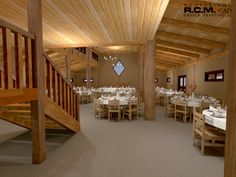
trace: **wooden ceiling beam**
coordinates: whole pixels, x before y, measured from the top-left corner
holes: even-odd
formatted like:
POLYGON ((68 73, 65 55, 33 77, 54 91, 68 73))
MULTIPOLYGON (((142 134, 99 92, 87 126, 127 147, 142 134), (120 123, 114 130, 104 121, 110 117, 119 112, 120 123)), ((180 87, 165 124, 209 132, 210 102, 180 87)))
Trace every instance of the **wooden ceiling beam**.
POLYGON ((192 58, 199 58, 200 55, 198 54, 187 52, 175 49, 173 49, 165 47, 157 46, 156 49, 157 54, 159 51, 160 51, 171 54, 181 56, 192 58))
POLYGON ((218 41, 209 40, 204 38, 200 38, 191 36, 185 35, 180 34, 171 32, 161 31, 159 30, 157 34, 157 36, 161 36, 176 40, 180 41, 184 41, 194 43, 199 46, 200 42, 203 45, 207 45, 212 47, 213 48, 225 48, 226 44, 226 43, 218 41))
POLYGON ((171 69, 171 68, 166 67, 158 65, 156 65, 156 68, 159 70, 167 71, 171 69))
POLYGON ((159 60, 160 61, 156 61, 156 65, 160 65, 169 67, 173 68, 174 67, 181 66, 177 64, 173 64, 166 62, 162 62, 159 60))
POLYGON ((223 35, 228 36, 230 35, 230 29, 226 28, 225 28, 214 26, 203 24, 190 22, 188 21, 179 20, 165 17, 165 18, 162 19, 162 24, 167 25, 189 29, 196 30, 209 33, 214 33, 223 35))
POLYGON ((160 62, 164 62, 169 63, 175 65, 182 65, 186 63, 182 61, 168 59, 164 58, 158 58, 157 60, 156 58, 156 63, 160 62))
POLYGON ((83 47, 92 47, 109 46, 119 46, 123 45, 121 46, 137 45, 143 45, 147 42, 145 41, 123 41, 119 42, 112 42, 96 43, 86 43, 72 44, 56 45, 48 45, 44 47, 49 48, 66 48, 83 47))
POLYGON ((194 52, 196 53, 209 54, 211 50, 199 47, 196 47, 192 46, 179 43, 176 43, 168 41, 158 39, 156 42, 156 45, 159 46, 165 46, 163 47, 178 49, 188 51, 194 52))
POLYGON ((173 60, 185 62, 187 62, 191 61, 191 58, 187 57, 176 56, 176 55, 166 53, 162 52, 158 52, 156 55, 157 60, 159 58, 173 60))

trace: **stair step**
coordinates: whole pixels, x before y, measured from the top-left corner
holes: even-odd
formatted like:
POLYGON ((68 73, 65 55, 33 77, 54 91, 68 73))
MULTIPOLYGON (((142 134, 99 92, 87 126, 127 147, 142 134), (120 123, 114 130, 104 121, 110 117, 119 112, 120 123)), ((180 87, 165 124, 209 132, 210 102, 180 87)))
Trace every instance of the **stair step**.
POLYGON ((31 106, 30 104, 25 103, 23 104, 13 104, 0 106, 0 110, 30 110, 31 106))

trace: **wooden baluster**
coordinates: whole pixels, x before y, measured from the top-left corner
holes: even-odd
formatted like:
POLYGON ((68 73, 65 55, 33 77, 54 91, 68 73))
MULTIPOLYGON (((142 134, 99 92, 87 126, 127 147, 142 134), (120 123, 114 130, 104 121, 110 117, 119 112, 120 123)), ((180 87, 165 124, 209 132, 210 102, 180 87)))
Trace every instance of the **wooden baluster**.
POLYGON ((32 49, 31 42, 32 42, 30 38, 26 37, 24 38, 25 44, 25 65, 26 81, 26 87, 29 88, 33 88, 32 68, 32 49))
POLYGON ((55 75, 56 74, 55 71, 54 67, 51 67, 52 79, 52 89, 53 91, 52 95, 53 97, 53 101, 56 101, 56 88, 55 84, 56 80, 55 75))
POLYGON ((49 65, 49 71, 50 75, 49 79, 50 91, 50 98, 53 99, 54 99, 53 95, 53 91, 54 92, 52 83, 53 75, 52 66, 50 62, 49 65))
POLYGON ((46 60, 46 69, 47 67, 46 72, 46 76, 47 78, 46 85, 48 93, 47 92, 48 97, 51 97, 51 91, 50 91, 51 89, 50 85, 51 87, 50 82, 50 64, 48 60, 46 60))
POLYGON ((65 80, 63 85, 64 89, 64 110, 67 111, 67 92, 65 80))
POLYGON ((73 91, 73 117, 76 118, 76 95, 73 91))
POLYGON ((4 88, 2 86, 2 71, 0 69, 0 88, 4 88))
POLYGON ((62 101, 62 107, 65 111, 65 93, 64 84, 64 80, 61 78, 60 77, 61 81, 62 95, 62 99, 61 97, 62 101))
POLYGON ((75 108, 76 112, 76 115, 75 116, 77 121, 79 121, 79 117, 78 112, 79 114, 79 109, 78 102, 79 104, 79 99, 76 93, 76 99, 75 97, 76 103, 76 107, 75 105, 76 109, 75 108))
POLYGON ((58 96, 59 92, 58 91, 58 83, 57 72, 55 69, 54 73, 55 71, 55 101, 59 106, 58 96))
POLYGON ((71 96, 71 88, 68 87, 69 99, 68 98, 69 104, 68 103, 69 109, 68 107, 69 111, 68 111, 71 116, 71 106, 72 108, 71 99, 72 101, 71 96))
POLYGON ((16 88, 23 88, 23 65, 22 48, 22 35, 18 33, 14 33, 15 47, 15 62, 16 78, 16 88))
POLYGON ((3 59, 4 75, 5 89, 11 89, 13 88, 12 71, 12 64, 11 41, 11 32, 10 30, 6 28, 2 28, 2 32, 3 48, 3 59))
POLYGON ((73 91, 74 90, 70 89, 70 93, 71 103, 71 114, 73 117, 73 91))
POLYGON ((57 92, 58 98, 58 105, 61 106, 61 98, 62 97, 61 93, 62 95, 61 90, 61 82, 59 73, 57 73, 57 80, 58 94, 57 92))
POLYGON ((4 77, 4 71, 1 71, 1 84, 2 82, 1 88, 5 88, 4 77))
POLYGON ((68 91, 68 84, 66 82, 65 86, 66 86, 65 90, 66 94, 66 111, 68 114, 68 104, 69 106, 68 98, 69 100, 68 91))

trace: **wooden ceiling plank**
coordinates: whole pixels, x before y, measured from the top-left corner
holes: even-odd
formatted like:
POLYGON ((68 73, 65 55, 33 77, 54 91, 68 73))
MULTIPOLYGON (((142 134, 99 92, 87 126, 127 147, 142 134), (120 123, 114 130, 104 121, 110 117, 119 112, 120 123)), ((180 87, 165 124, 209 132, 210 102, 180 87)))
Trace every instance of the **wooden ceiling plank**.
POLYGON ((196 52, 197 53, 208 54, 212 51, 211 50, 199 47, 192 46, 179 43, 176 43, 163 40, 158 39, 156 42, 156 45, 159 46, 163 46, 165 47, 178 49, 188 51, 196 52))
POLYGON ((157 59, 158 57, 162 58, 166 58, 167 59, 181 61, 186 62, 187 61, 191 61, 191 58, 188 57, 178 56, 171 54, 163 52, 162 53, 161 51, 156 54, 157 59))
POLYGON ((226 44, 226 43, 218 41, 209 40, 204 38, 200 38, 187 35, 180 34, 171 32, 162 31, 158 31, 157 33, 158 35, 156 36, 162 36, 166 37, 180 41, 185 41, 193 43, 196 43, 198 46, 200 42, 202 44, 204 45, 207 45, 218 48, 225 48, 226 44))
POLYGON ((187 29, 198 30, 202 32, 214 33, 222 35, 228 36, 230 35, 230 31, 229 29, 215 26, 208 25, 197 23, 195 23, 187 21, 179 20, 165 17, 165 18, 162 19, 162 24, 167 25, 178 27, 184 28, 187 29))

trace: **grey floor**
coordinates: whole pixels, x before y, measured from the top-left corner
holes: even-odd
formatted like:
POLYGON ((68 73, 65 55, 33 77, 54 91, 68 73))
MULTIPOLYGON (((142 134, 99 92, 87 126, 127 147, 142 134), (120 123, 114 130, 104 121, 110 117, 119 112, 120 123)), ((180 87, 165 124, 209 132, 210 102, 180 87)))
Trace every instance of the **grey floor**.
POLYGON ((158 108, 156 117, 157 121, 146 121, 141 119, 132 121, 110 122, 107 120, 99 120, 94 118, 92 104, 81 105, 81 123, 82 131, 72 136, 69 134, 57 135, 49 134, 47 137, 47 159, 42 165, 31 165, 31 151, 30 134, 27 133, 19 137, 1 144, 0 147, 0 177, 223 177, 224 157, 210 156, 201 156, 199 149, 192 146, 192 138, 191 123, 185 124, 181 122, 177 122, 170 118, 165 118, 163 108, 158 108))

